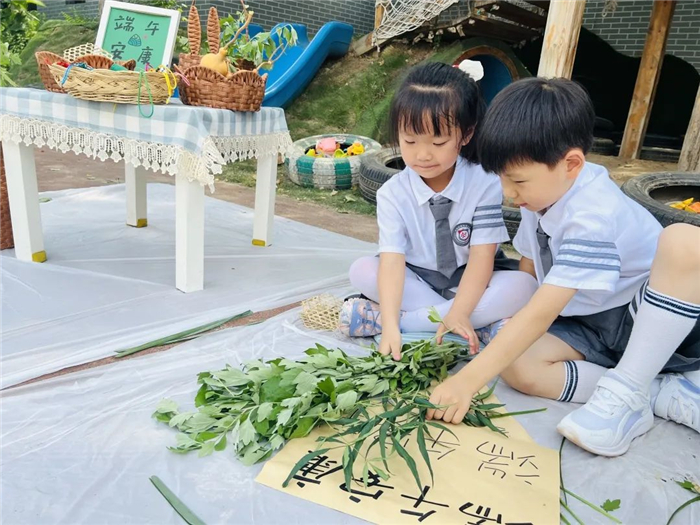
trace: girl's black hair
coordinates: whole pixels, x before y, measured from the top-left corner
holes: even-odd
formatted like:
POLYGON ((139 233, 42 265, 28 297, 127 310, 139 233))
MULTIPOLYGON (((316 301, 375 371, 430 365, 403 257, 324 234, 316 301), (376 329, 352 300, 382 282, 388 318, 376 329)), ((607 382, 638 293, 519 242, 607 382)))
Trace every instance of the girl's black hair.
POLYGON ((462 147, 460 155, 473 162, 477 162, 476 149, 477 128, 484 115, 486 106, 476 82, 466 73, 451 65, 438 62, 432 62, 412 68, 392 99, 389 116, 390 122, 390 138, 393 144, 398 144, 399 130, 406 130, 419 134, 434 133, 437 137, 445 134, 449 127, 456 127, 459 131, 461 139, 471 134, 472 138, 468 144, 462 147))

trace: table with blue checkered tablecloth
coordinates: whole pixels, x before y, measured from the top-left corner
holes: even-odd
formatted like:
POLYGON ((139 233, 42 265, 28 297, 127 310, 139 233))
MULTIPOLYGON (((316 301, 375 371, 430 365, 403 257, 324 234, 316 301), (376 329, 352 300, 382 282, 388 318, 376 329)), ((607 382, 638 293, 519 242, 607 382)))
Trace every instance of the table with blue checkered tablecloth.
POLYGON ((45 261, 37 192, 33 147, 47 147, 67 153, 81 154, 104 161, 124 161, 126 167, 127 225, 146 226, 145 175, 147 170, 160 171, 176 177, 176 236, 178 246, 176 260, 176 286, 183 291, 195 291, 203 288, 203 205, 204 185, 214 191, 214 175, 220 173, 224 164, 250 158, 258 158, 258 168, 253 242, 257 245, 269 245, 272 231, 277 158, 290 150, 292 143, 282 108, 264 108, 257 112, 241 112, 183 105, 177 98, 167 105, 155 105, 150 119, 140 115, 152 113, 134 105, 79 100, 68 95, 27 88, 0 88, 0 134, 5 158, 16 255, 21 260, 45 261))

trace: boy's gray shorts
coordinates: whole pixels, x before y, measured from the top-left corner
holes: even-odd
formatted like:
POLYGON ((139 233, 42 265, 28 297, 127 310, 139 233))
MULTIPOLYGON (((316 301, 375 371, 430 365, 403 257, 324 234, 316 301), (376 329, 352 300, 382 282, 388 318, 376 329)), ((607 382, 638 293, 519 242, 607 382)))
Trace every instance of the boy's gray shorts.
MULTIPOLYGON (((616 366, 625 351, 634 323, 635 313, 641 296, 639 292, 630 304, 594 314, 583 316, 560 317, 551 325, 548 332, 560 339, 583 355, 587 361, 609 368, 616 366)), ((695 326, 668 361, 662 372, 682 372, 700 370, 700 320, 697 320, 695 326)), ((661 331, 665 330, 665 326, 660 326, 655 329, 661 331)))

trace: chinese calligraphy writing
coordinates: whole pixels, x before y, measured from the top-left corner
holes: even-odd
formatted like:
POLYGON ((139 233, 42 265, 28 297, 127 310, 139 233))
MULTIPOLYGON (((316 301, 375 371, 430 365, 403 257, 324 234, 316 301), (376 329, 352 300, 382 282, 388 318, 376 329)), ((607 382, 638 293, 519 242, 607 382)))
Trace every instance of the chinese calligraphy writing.
POLYGON ((159 25, 161 25, 157 22, 150 21, 147 26, 145 30, 146 32, 150 32, 153 37, 158 30, 159 30, 159 25))
POLYGON ((126 47, 127 46, 120 42, 117 43, 112 45, 110 50, 112 55, 115 60, 120 60, 123 58, 123 54, 126 47))
MULTIPOLYGON (((415 501, 412 507, 416 510, 420 505, 424 504, 448 508, 450 505, 431 501, 425 499, 430 488, 429 486, 424 486, 419 497, 412 497, 401 493, 401 497, 415 501)), ((400 513, 419 517, 417 521, 422 522, 429 517, 437 512, 434 508, 426 512, 422 512, 404 509, 402 509, 400 513)))
POLYGON ((500 476, 500 480, 506 477, 507 473, 511 472, 510 468, 516 471, 513 476, 519 478, 527 484, 532 485, 530 479, 539 477, 537 465, 533 461, 534 455, 517 456, 512 452, 504 452, 504 447, 493 444, 490 447, 488 441, 480 444, 476 449, 480 454, 490 457, 488 460, 483 460, 479 466, 477 471, 491 471, 492 476, 500 476))
POLYGON ((115 23, 114 30, 120 30, 128 32, 132 32, 134 29, 133 25, 135 18, 130 16, 126 16, 120 15, 115 19, 115 23))
POLYGON ((143 48, 137 60, 139 62, 143 64, 149 64, 151 60, 153 51, 153 49, 147 46, 147 47, 143 48))

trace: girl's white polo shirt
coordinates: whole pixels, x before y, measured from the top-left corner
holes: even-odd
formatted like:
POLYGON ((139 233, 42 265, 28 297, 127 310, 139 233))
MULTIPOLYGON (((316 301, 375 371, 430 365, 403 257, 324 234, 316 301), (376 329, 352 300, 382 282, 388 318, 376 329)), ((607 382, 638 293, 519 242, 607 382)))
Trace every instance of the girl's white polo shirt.
POLYGON ((448 217, 458 266, 467 264, 470 245, 497 244, 509 240, 502 213, 502 189, 498 176, 485 172, 480 166, 460 157, 457 162, 453 178, 445 189, 438 193, 434 192, 415 171, 407 168, 395 175, 377 191, 377 214, 379 230, 379 252, 399 253, 404 255, 409 264, 431 270, 437 270, 435 220, 430 209, 429 199, 438 194, 454 201, 448 217))

